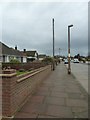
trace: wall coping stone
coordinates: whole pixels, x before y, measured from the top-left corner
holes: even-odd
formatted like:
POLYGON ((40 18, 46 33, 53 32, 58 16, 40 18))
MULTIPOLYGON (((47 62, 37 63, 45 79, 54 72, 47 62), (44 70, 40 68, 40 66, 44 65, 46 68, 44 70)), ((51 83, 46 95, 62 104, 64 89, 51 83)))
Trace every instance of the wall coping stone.
POLYGON ((18 83, 23 81, 30 77, 31 77, 47 69, 48 66, 41 68, 34 72, 28 75, 17 80, 16 82, 18 82, 18 83))
POLYGON ((16 73, 11 73, 13 74, 0 74, 0 77, 12 77, 16 75, 16 73))
POLYGON ((2 74, 0 74, 0 77, 11 77, 16 75, 16 70, 14 69, 4 69, 6 70, 2 70, 2 74))
POLYGON ((35 69, 31 71, 28 71, 28 72, 17 76, 17 78, 21 78, 26 75, 32 74, 33 72, 37 72, 35 71, 42 69, 40 68, 44 68, 45 67, 41 67, 36 69, 35 69))

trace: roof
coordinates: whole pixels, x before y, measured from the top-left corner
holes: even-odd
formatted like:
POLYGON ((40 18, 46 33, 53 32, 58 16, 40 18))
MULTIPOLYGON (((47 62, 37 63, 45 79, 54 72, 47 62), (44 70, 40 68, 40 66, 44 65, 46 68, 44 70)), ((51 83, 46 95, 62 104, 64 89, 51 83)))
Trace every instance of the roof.
POLYGON ((41 54, 37 56, 40 58, 45 58, 47 56, 45 54, 41 54))
POLYGON ((0 51, 2 51, 2 54, 5 55, 12 55, 23 56, 23 54, 18 50, 12 49, 14 48, 9 48, 8 46, 1 42, 0 43, 0 51))
POLYGON ((30 56, 35 57, 35 52, 37 55, 37 51, 27 51, 25 52, 27 56, 30 56))

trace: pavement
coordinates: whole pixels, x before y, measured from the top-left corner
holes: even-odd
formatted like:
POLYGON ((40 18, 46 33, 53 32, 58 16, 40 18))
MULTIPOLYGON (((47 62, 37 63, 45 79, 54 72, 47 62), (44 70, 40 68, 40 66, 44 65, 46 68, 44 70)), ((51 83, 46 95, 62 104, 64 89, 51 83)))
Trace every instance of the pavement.
POLYGON ((47 79, 43 80, 43 81, 40 85, 40 86, 37 90, 27 102, 21 109, 22 110, 19 110, 15 116, 15 118, 35 118, 33 119, 42 118, 88 118, 88 95, 87 93, 79 83, 76 78, 75 78, 73 74, 69 75, 67 74, 67 70, 66 66, 62 63, 61 63, 56 67, 55 71, 52 71, 52 72, 47 79))

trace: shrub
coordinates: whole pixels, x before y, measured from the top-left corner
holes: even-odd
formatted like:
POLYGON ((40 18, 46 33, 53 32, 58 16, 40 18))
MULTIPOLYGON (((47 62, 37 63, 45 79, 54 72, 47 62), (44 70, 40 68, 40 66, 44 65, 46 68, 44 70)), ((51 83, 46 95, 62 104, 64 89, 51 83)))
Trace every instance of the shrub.
POLYGON ((53 58, 49 57, 47 57, 43 59, 42 62, 47 63, 48 64, 53 62, 53 58))
POLYGON ((25 72, 25 69, 19 69, 19 72, 25 72))
POLYGON ((20 63, 20 61, 16 59, 12 59, 11 58, 10 63, 20 63))

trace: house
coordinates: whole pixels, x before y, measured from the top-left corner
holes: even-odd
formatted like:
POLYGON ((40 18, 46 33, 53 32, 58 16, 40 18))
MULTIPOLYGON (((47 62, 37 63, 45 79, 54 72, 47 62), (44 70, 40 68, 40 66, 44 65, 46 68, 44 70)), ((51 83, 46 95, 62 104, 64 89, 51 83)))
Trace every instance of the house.
POLYGON ((44 54, 40 54, 39 56, 38 54, 38 58, 41 62, 45 57, 46 59, 46 55, 44 54))
POLYGON ((38 54, 36 50, 34 51, 26 51, 26 49, 24 49, 23 53, 25 53, 27 57, 27 62, 31 62, 35 60, 38 60, 38 54))
POLYGON ((11 59, 16 59, 20 62, 25 63, 27 62, 27 58, 26 54, 21 52, 18 50, 17 51, 17 47, 16 45, 15 49, 11 48, 4 44, 5 43, 0 42, 0 52, 1 50, 0 55, 0 62, 2 62, 6 63, 10 62, 11 59))

